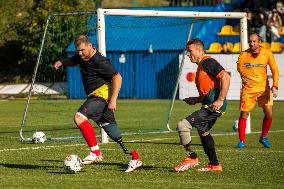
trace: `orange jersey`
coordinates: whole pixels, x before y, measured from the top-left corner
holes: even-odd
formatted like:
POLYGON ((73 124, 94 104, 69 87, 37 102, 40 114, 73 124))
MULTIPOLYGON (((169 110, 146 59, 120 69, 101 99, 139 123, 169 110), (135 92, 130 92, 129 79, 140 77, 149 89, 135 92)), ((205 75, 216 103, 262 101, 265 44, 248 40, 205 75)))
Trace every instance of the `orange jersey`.
POLYGON ((273 55, 271 51, 267 49, 260 47, 260 51, 254 58, 253 56, 249 49, 240 53, 237 63, 238 72, 240 73, 242 81, 242 89, 243 93, 245 91, 251 93, 264 92, 267 86, 268 87, 269 86, 267 74, 267 65, 269 65, 272 73, 273 81, 273 86, 277 88, 278 88, 279 73, 278 68, 273 55))
POLYGON ((209 56, 204 56, 200 61, 198 64, 198 69, 197 67, 195 82, 200 96, 203 97, 207 95, 211 90, 211 89, 216 88, 220 89, 220 80, 219 82, 220 77, 224 74, 225 71, 223 67, 214 59, 209 56))

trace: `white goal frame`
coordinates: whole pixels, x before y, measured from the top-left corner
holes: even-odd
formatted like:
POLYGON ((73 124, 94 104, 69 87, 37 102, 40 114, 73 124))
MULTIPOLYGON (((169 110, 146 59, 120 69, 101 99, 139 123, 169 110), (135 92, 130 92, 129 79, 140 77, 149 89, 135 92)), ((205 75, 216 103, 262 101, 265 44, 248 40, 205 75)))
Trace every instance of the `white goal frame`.
MULTIPOLYGON (((116 9, 106 9, 99 8, 97 11, 98 48, 102 55, 107 56, 106 51, 106 39, 105 20, 105 16, 134 16, 165 17, 169 17, 192 18, 211 18, 240 19, 240 36, 241 50, 244 50, 248 48, 248 39, 247 22, 247 18, 246 13, 242 12, 206 12, 184 11, 167 11, 145 10, 138 10, 116 9)), ((167 127, 170 132, 171 129, 168 123, 171 115, 171 113, 176 95, 178 86, 178 82, 180 77, 180 71, 177 81, 175 88, 171 105, 167 120, 167 127)), ((250 119, 247 119, 247 124, 246 133, 251 133, 250 119)), ((108 142, 107 136, 102 130, 102 142, 108 142)), ((182 70, 183 66, 183 60, 180 65, 180 70, 182 70)))

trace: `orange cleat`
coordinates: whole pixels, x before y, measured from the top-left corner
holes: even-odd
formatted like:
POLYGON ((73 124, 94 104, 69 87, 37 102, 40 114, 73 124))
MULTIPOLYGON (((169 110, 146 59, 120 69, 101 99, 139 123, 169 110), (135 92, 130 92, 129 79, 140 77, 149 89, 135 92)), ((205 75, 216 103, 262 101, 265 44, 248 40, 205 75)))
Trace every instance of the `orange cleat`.
POLYGON ((189 157, 187 157, 187 158, 173 169, 177 172, 182 172, 188 170, 188 169, 196 167, 200 162, 198 158, 193 159, 189 157))
POLYGON ((203 172, 209 171, 222 172, 222 168, 221 164, 217 165, 214 165, 210 164, 202 168, 197 169, 198 171, 203 172))

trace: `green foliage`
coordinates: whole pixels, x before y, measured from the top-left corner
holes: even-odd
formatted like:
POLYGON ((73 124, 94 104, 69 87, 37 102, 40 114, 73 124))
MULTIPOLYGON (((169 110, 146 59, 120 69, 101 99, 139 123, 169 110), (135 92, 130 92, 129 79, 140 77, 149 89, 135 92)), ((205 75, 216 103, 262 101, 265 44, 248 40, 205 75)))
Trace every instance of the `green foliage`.
MULTIPOLYGON (((16 67, 23 65, 24 69, 20 70, 25 74, 27 74, 31 77, 38 55, 44 29, 46 25, 46 21, 49 15, 60 12, 92 11, 96 10, 96 0, 62 0, 58 1, 50 0, 11 0, 9 1, 0 1, 0 14, 1 18, 0 25, 0 55, 6 56, 4 55, 5 49, 10 47, 9 45, 11 41, 15 41, 21 48, 21 54, 12 60, 12 65, 17 65, 16 67)), ((10 57, 7 61, 1 63, 3 68, 0 72, 0 76, 7 74, 7 69, 10 69, 11 59, 10 57)), ((59 49, 55 42, 50 45, 53 46, 52 51, 57 52, 55 49, 59 49)), ((7 78, 10 82, 15 79, 7 78)), ((56 58, 56 56, 52 56, 49 58, 56 58)), ((65 27, 64 22, 60 23, 65 27)), ((64 43, 66 49, 67 42, 64 43)), ((15 51, 14 49, 14 54, 19 54, 15 51)), ((9 52, 9 54, 13 54, 13 52, 9 52)), ((15 72, 16 74, 20 74, 16 71, 15 72)), ((82 25, 86 23, 81 23, 82 25)), ((62 27, 58 25, 57 27, 62 27)))
MULTIPOLYGON (((49 0, 42 1, 40 0, 35 0, 32 6, 27 9, 29 16, 30 17, 26 17, 20 27, 23 28, 18 30, 22 38, 23 44, 23 49, 25 53, 22 62, 29 63, 33 66, 36 61, 37 56, 39 52, 39 49, 42 38, 43 32, 46 25, 46 21, 48 17, 48 15, 52 15, 53 13, 64 12, 87 11, 95 9, 95 1, 82 0, 72 0, 74 1, 64 0, 59 1, 49 0)), ((54 35, 58 34, 59 28, 61 32, 65 31, 60 27, 68 27, 65 22, 58 23, 53 26, 52 30, 57 31, 57 33, 55 31, 54 35)), ((53 41, 47 48, 53 47, 49 50, 56 53, 59 49, 57 45, 58 41, 53 41)), ((65 41, 60 45, 65 45, 64 48, 66 47, 69 41, 65 41)), ((49 58, 55 60, 56 56, 52 56, 49 58)), ((52 39, 57 40, 63 36, 59 35, 57 35, 58 39, 52 39)), ((62 35, 67 35, 69 34, 63 33, 62 35)), ((73 26, 76 28, 81 26, 73 26)), ((74 36, 70 36, 71 39, 74 36)), ((82 23, 82 25, 86 23, 82 23)))
POLYGON ((18 40, 20 39, 18 34, 16 25, 20 22, 22 21, 22 17, 26 16, 24 9, 26 9, 27 8, 23 0, 9 1, 0 0, 0 18, 1 16, 0 23, 0 43, 2 46, 5 42, 18 40))

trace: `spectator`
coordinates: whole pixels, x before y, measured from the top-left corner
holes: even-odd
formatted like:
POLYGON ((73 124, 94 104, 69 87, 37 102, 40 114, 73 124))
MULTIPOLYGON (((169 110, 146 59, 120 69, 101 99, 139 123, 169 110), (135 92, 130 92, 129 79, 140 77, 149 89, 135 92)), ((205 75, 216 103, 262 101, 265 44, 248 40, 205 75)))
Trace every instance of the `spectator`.
POLYGON ((227 43, 224 43, 222 46, 222 48, 221 53, 226 54, 231 54, 232 53, 231 49, 228 48, 227 43))
POLYGON ((284 21, 284 4, 283 0, 279 0, 276 5, 276 8, 280 15, 282 20, 282 24, 284 21))
POLYGON ((256 32, 259 33, 260 38, 261 36, 262 41, 266 42, 267 41, 266 36, 268 16, 265 11, 263 7, 259 7, 259 9, 257 11, 256 15, 254 17, 254 22, 256 26, 256 32))
POLYGON ((276 9, 273 9, 270 15, 269 16, 268 20, 268 24, 267 24, 270 31, 271 39, 272 42, 278 40, 276 39, 280 38, 280 32, 282 28, 282 20, 279 14, 276 9))
POLYGON ((251 11, 249 9, 245 9, 245 11, 247 14, 247 23, 248 33, 256 32, 255 31, 255 24, 253 19, 253 15, 251 11))

